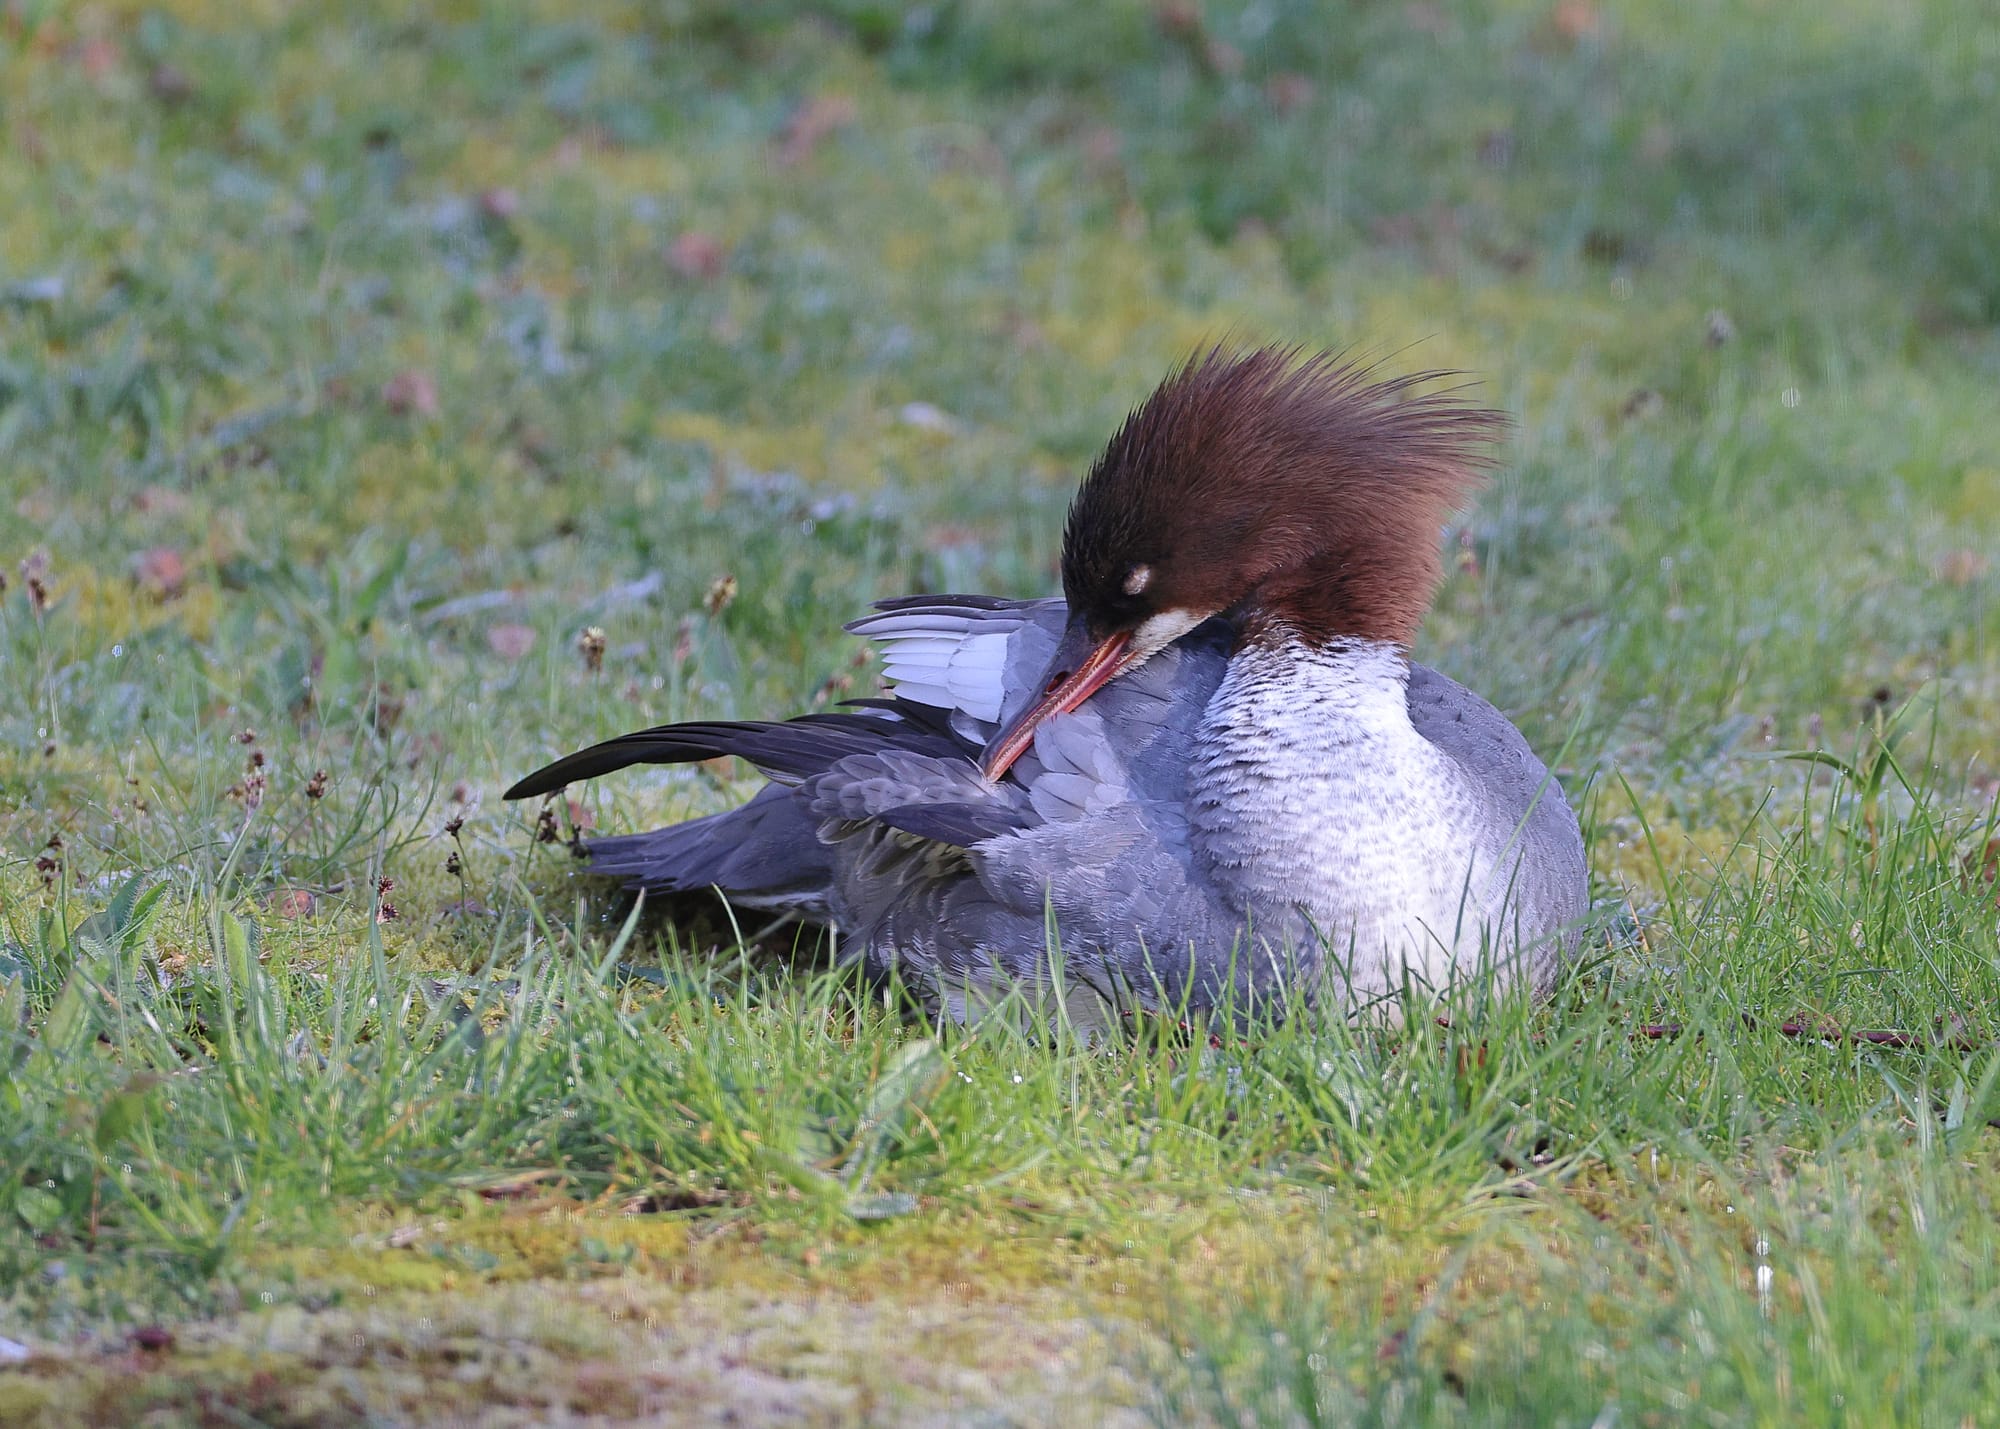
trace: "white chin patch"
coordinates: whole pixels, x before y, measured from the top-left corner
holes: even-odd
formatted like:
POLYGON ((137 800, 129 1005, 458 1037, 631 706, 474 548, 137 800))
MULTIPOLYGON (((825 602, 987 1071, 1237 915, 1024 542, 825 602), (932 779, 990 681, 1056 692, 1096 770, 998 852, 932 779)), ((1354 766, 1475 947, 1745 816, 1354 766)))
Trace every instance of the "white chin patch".
POLYGON ((1139 625, 1134 631, 1131 639, 1129 659, 1137 660, 1146 658, 1164 648, 1202 623, 1208 616, 1198 612, 1176 609, 1158 612, 1139 625))

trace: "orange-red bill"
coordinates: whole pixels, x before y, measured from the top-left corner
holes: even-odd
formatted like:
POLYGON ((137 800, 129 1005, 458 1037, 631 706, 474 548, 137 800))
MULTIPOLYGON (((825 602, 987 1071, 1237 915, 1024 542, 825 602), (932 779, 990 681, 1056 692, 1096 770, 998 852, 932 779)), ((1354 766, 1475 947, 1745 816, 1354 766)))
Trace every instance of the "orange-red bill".
POLYGON ((987 746, 981 766, 987 778, 996 782, 1032 743, 1036 729, 1048 718, 1074 710, 1125 667, 1131 632, 1119 632, 1095 644, 1073 670, 1065 670, 1075 647, 1084 643, 1078 626, 1076 634, 1066 635, 1050 667, 1054 672, 1043 694, 1005 726, 987 746))

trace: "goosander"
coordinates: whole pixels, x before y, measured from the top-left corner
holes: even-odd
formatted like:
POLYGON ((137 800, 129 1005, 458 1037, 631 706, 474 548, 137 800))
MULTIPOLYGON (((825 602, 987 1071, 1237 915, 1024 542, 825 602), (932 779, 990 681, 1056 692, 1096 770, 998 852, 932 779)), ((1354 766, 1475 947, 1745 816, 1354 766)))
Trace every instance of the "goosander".
POLYGON ((842 957, 899 977, 939 1013, 969 1021, 1013 991, 1060 997, 1077 1025, 1094 1029, 1138 1008, 1197 1014, 1298 994, 1321 1015, 1351 1015, 1413 982, 1436 989, 1482 965, 1499 981, 1546 994, 1575 944, 1588 899, 1583 839, 1564 793, 1513 725, 1487 702, 1407 653, 1440 580, 1439 531, 1481 478, 1506 417, 1418 387, 1432 374, 1382 379, 1335 355, 1216 348, 1191 358, 1132 413, 1095 462, 1071 503, 1061 550, 1062 597, 916 596, 887 600, 847 628, 881 647, 887 696, 781 722, 692 722, 634 732, 559 759, 508 789, 507 799, 529 798, 630 765, 742 757, 772 782, 739 809, 653 831, 589 841, 592 871, 656 895, 719 891, 735 906, 795 915, 833 928, 842 957))

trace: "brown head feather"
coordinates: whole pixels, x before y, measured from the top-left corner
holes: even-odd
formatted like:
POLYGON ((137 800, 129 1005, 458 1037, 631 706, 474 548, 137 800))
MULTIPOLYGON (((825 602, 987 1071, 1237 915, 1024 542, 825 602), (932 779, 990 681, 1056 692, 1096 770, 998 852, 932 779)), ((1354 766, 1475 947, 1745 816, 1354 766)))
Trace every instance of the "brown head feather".
POLYGON ((1414 636, 1440 580, 1439 530, 1492 465, 1487 449, 1509 426, 1504 414, 1414 389, 1441 373, 1382 378, 1340 357, 1272 346, 1237 355, 1217 347, 1188 361, 1131 415, 1095 463, 1070 507, 1062 554, 1063 585, 1071 607, 1098 636, 1137 627, 1158 612, 1235 613, 1249 625, 1277 621, 1312 637, 1358 636, 1407 644, 1414 636))

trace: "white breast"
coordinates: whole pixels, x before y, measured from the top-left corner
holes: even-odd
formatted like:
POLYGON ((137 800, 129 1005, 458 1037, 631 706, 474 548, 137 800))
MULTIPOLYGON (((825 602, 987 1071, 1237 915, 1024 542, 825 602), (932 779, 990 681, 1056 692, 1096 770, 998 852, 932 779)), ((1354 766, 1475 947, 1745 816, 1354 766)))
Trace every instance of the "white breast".
POLYGON ((1495 858, 1475 793, 1456 766, 1412 728, 1407 709, 1407 661, 1399 648, 1374 642, 1346 641, 1315 649, 1293 640, 1281 646, 1245 646, 1206 710, 1191 784, 1190 835, 1208 873, 1251 920, 1273 925, 1294 908, 1304 912, 1327 945, 1331 960, 1349 965, 1350 997, 1393 991, 1406 968, 1434 987, 1478 959, 1491 931, 1500 929, 1505 888, 1489 889, 1495 858))

